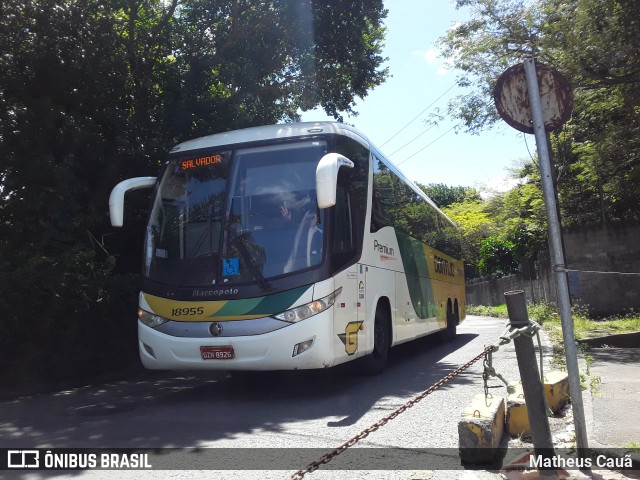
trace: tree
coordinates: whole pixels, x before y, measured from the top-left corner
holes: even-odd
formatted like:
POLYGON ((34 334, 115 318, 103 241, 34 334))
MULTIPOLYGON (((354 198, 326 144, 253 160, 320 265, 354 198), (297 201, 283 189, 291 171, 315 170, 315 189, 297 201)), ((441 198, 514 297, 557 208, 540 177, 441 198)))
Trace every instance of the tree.
POLYGON ((574 114, 564 133, 554 137, 554 150, 565 168, 559 182, 562 211, 568 225, 578 225, 640 220, 638 201, 640 197, 640 161, 639 154, 640 112, 639 107, 640 85, 639 40, 640 30, 640 4, 626 0, 581 0, 577 2, 547 2, 546 13, 549 19, 547 25, 549 44, 548 49, 554 52, 554 63, 568 75, 576 89, 574 114))
POLYGON ((510 241, 498 236, 488 236, 482 243, 479 254, 478 270, 480 275, 498 278, 508 275, 517 271, 518 263, 515 257, 514 252, 516 246, 510 241))
POLYGON ((548 226, 539 170, 533 161, 525 161, 521 167, 512 170, 511 177, 517 181, 515 186, 507 191, 493 195, 486 200, 486 208, 496 224, 496 231, 500 238, 511 242, 515 245, 514 256, 515 260, 519 261, 524 258, 534 256, 547 247, 547 230, 548 226))
POLYGON ((470 187, 456 186, 454 187, 443 184, 430 184, 424 185, 417 183, 418 187, 425 192, 429 198, 431 198, 438 207, 443 208, 455 203, 459 203, 467 199, 479 200, 480 198, 479 194, 476 189, 470 187))
POLYGON ((481 198, 473 188, 467 190, 463 201, 452 204, 444 208, 444 212, 456 223, 462 232, 464 257, 467 263, 467 278, 484 275, 497 277, 517 271, 519 262, 536 255, 547 247, 547 221, 541 186, 539 171, 533 162, 524 162, 520 167, 512 170, 511 177, 517 180, 516 185, 506 192, 492 192, 492 195, 481 198))
POLYGON ((457 98, 450 104, 450 114, 460 120, 468 131, 479 133, 482 129, 491 127, 498 119, 492 96, 493 89, 499 75, 508 67, 530 57, 553 66, 566 76, 574 89, 574 114, 562 131, 551 135, 554 166, 557 173, 557 187, 563 221, 566 226, 623 221, 640 221, 640 63, 638 59, 640 48, 640 4, 630 0, 458 0, 458 7, 472 9, 472 18, 454 28, 440 40, 443 54, 460 73, 457 79, 458 85, 471 88, 471 92, 457 98))
POLYGON ((352 0, 340 2, 316 2, 309 0, 274 0, 263 2, 220 0, 184 0, 179 9, 177 21, 184 34, 184 43, 171 52, 186 74, 186 85, 180 85, 174 95, 182 92, 197 103, 206 100, 194 114, 191 101, 181 115, 191 115, 191 121, 199 126, 195 134, 212 124, 224 125, 225 129, 297 119, 298 109, 307 110, 319 105, 336 118, 341 118, 342 112, 353 113, 356 98, 366 96, 369 91, 387 78, 387 70, 379 68, 384 60, 381 53, 385 30, 381 22, 387 15, 381 0, 352 0))
POLYGON ((540 13, 540 3, 524 0, 457 0, 456 4, 457 8, 470 8, 472 12, 471 19, 452 28, 438 42, 442 56, 446 58, 452 68, 458 71, 457 84, 461 87, 472 87, 470 91, 453 99, 449 105, 449 114, 461 121, 468 132, 475 133, 492 126, 499 118, 493 102, 493 90, 499 75, 512 65, 531 55, 544 59, 545 52, 539 49, 539 35, 544 19, 540 13))
POLYGON ((496 233, 496 226, 487 210, 483 201, 469 199, 462 202, 450 205, 443 210, 446 215, 456 224, 462 234, 462 249, 463 257, 470 268, 467 272, 468 276, 475 276, 475 267, 478 265, 480 248, 484 239, 496 233))
POLYGON ((245 0, 123 0, 115 2, 96 0, 5 0, 0 7, 0 159, 0 330, 0 362, 24 356, 23 368, 37 376, 72 375, 81 369, 104 368, 107 357, 114 368, 136 359, 135 326, 129 314, 135 310, 135 278, 126 274, 138 271, 147 198, 143 194, 133 193, 127 212, 129 228, 113 235, 106 213, 109 191, 122 178, 155 174, 173 144, 195 136, 266 123, 296 120, 298 111, 320 106, 336 117, 353 110, 355 100, 385 80, 387 74, 380 54, 385 31, 382 22, 386 15, 381 0, 349 0, 325 3, 306 0, 271 0, 256 2, 245 0), (41 355, 49 358, 57 373, 42 369, 41 355))

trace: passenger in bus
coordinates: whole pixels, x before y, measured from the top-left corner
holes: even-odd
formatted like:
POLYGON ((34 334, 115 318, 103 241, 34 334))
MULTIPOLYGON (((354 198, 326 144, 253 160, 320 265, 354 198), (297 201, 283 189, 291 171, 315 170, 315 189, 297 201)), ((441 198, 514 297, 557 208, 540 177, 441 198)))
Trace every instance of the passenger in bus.
POLYGON ((280 211, 281 209, 281 217, 287 221, 291 220, 292 215, 291 211, 288 207, 288 203, 289 202, 285 201, 281 204, 280 211))
MULTIPOLYGON (((315 210, 313 201, 309 192, 292 192, 287 195, 287 199, 281 201, 279 205, 279 210, 280 219, 284 220, 284 224, 290 221, 302 220, 308 211, 315 210)), ((283 222, 279 222, 275 225, 281 225, 283 222)))
POLYGON ((318 222, 317 212, 314 209, 306 211, 298 228, 295 237, 291 254, 284 268, 285 273, 309 267, 320 263, 322 256, 323 231, 322 227, 318 222))

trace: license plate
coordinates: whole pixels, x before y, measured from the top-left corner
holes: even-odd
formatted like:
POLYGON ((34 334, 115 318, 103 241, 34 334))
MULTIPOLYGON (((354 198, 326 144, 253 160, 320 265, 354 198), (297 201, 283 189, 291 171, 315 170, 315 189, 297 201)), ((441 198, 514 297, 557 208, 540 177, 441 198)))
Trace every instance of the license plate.
POLYGON ((234 351, 233 346, 201 346, 200 348, 201 356, 203 360, 225 360, 234 358, 234 351))

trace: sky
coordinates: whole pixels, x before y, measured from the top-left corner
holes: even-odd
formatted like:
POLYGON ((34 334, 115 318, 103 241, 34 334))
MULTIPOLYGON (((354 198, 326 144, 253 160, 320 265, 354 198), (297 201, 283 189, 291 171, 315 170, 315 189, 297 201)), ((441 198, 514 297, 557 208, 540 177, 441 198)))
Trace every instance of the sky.
MULTIPOLYGON (((456 9, 453 0, 384 0, 389 13, 385 21, 387 32, 383 56, 388 58, 384 65, 389 68, 390 77, 356 104, 357 116, 344 116, 344 121, 360 130, 412 180, 423 184, 442 183, 452 186, 483 187, 499 190, 508 174, 507 169, 515 165, 519 159, 529 159, 535 148, 534 135, 524 135, 500 121, 491 129, 475 135, 464 133, 453 119, 446 119, 431 129, 423 122, 438 109, 445 113, 448 100, 464 92, 455 85, 456 71, 444 69, 444 59, 440 58, 436 42, 454 24, 465 19, 466 13, 456 9)), ((331 120, 321 109, 303 113, 302 121, 331 120)))

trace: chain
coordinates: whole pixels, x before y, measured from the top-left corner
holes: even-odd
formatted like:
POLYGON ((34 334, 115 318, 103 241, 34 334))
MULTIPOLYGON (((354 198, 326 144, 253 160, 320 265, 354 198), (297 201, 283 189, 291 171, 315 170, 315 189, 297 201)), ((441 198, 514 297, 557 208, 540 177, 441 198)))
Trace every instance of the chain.
POLYGON ((537 335, 541 327, 538 323, 532 320, 529 320, 529 323, 525 326, 518 328, 511 326, 510 322, 507 323, 507 327, 500 337, 499 347, 506 344, 521 335, 526 336, 532 338, 537 335))
MULTIPOLYGON (((490 394, 489 393, 488 379, 493 375, 503 381, 507 389, 507 394, 512 394, 516 392, 517 384, 509 382, 501 375, 498 373, 492 365, 492 352, 497 352, 501 346, 506 345, 519 336, 523 336, 531 338, 536 337, 540 354, 539 366, 540 380, 543 384, 544 375, 542 349, 540 336, 539 332, 541 328, 540 324, 530 319, 528 324, 519 328, 512 326, 510 321, 507 322, 506 328, 500 336, 500 340, 497 345, 489 346, 490 352, 485 356, 483 376, 482 374, 485 396, 485 402, 488 402, 490 394)), ((546 396, 543 395, 547 416, 553 416, 553 411, 548 407, 546 396)))
MULTIPOLYGON (((483 364, 483 373, 482 377, 483 381, 485 396, 485 402, 489 402, 490 395, 488 391, 489 388, 498 388, 496 387, 489 387, 488 382, 489 378, 493 376, 499 378, 504 383, 507 388, 508 393, 512 393, 515 392, 515 386, 510 383, 507 379, 495 370, 492 363, 492 353, 498 351, 499 347, 509 342, 511 340, 504 340, 503 336, 501 342, 497 345, 493 345, 487 348, 489 351, 485 357, 483 364)), ((488 407, 490 403, 486 403, 488 407)))
POLYGON ((316 461, 312 462, 305 468, 298 471, 291 475, 290 480, 301 480, 306 473, 310 473, 316 470, 323 464, 327 464, 335 457, 343 452, 347 449, 388 423, 390 421, 425 398, 443 385, 451 380, 482 358, 489 354, 493 347, 489 346, 481 353, 465 364, 447 375, 432 385, 426 390, 409 401, 391 413, 372 425, 350 439, 332 451, 326 454, 316 461))

